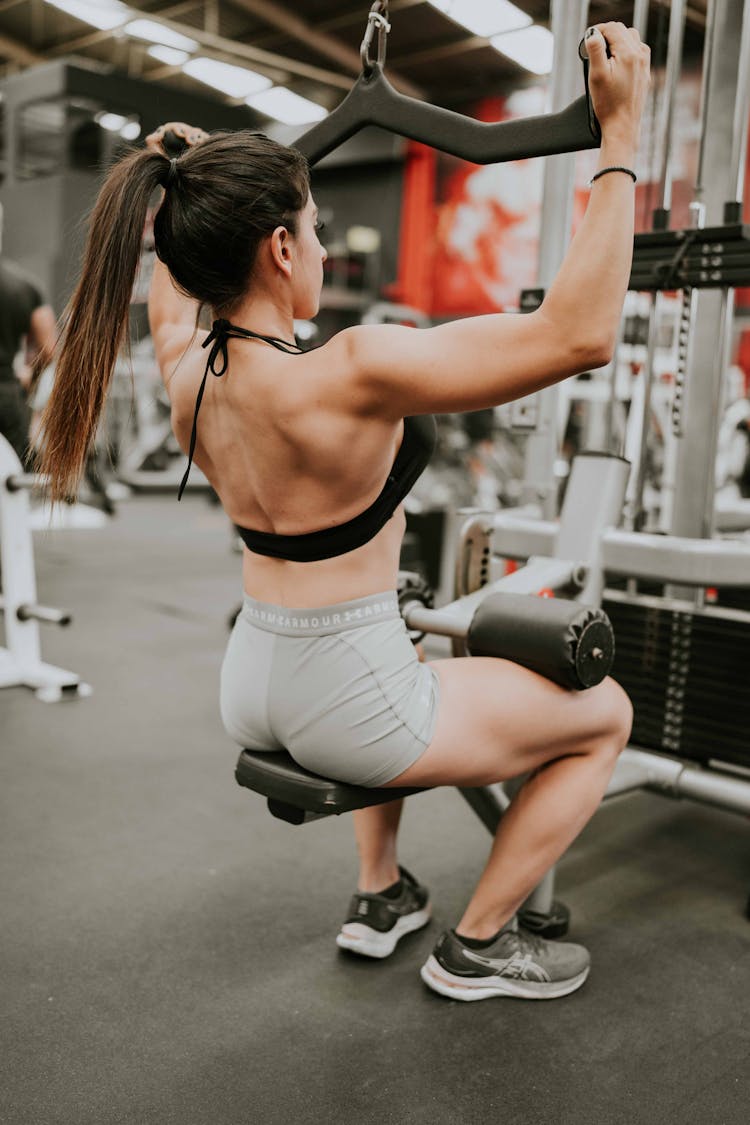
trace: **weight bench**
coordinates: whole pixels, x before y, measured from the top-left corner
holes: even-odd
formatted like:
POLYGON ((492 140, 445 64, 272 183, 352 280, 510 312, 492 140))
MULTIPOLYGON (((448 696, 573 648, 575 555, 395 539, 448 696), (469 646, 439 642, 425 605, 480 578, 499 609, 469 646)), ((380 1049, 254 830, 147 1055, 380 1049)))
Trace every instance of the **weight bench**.
POLYGON ((298 765, 287 751, 262 752, 243 750, 240 754, 235 771, 237 783, 267 798, 268 808, 272 815, 291 824, 300 824, 327 816, 347 813, 361 808, 385 803, 423 791, 421 788, 369 788, 326 779, 298 765))

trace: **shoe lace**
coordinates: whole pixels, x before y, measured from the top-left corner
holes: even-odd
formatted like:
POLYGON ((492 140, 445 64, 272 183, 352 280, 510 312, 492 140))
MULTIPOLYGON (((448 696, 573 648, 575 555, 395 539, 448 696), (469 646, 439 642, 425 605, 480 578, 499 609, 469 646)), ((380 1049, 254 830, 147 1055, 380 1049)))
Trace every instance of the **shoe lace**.
POLYGON ((520 926, 514 935, 516 939, 515 945, 519 953, 530 953, 535 956, 542 954, 545 950, 546 943, 542 937, 520 926))

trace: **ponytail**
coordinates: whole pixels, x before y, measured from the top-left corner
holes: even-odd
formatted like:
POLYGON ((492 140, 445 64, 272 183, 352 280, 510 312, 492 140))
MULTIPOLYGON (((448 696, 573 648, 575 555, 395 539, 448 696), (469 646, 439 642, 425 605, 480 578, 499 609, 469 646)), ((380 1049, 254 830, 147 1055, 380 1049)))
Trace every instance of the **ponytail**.
POLYGON ((62 343, 58 353, 53 390, 42 417, 41 448, 37 458, 37 469, 48 478, 52 502, 75 495, 106 398, 118 353, 126 333, 129 307, 141 253, 143 234, 149 203, 156 188, 165 181, 169 160, 156 151, 138 150, 116 164, 104 182, 92 212, 80 279, 64 315, 62 343))

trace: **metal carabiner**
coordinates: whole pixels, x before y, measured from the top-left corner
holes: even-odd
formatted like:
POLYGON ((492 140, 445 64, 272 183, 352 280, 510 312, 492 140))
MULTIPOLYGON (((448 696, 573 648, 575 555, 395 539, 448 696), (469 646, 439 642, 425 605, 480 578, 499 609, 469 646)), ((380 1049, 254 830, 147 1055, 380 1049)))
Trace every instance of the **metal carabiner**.
POLYGON ((360 50, 360 56, 364 75, 369 78, 375 64, 370 56, 370 52, 377 28, 377 57, 375 61, 381 68, 385 63, 387 47, 387 36, 391 29, 391 25, 388 20, 388 0, 375 0, 368 15, 368 22, 360 50))

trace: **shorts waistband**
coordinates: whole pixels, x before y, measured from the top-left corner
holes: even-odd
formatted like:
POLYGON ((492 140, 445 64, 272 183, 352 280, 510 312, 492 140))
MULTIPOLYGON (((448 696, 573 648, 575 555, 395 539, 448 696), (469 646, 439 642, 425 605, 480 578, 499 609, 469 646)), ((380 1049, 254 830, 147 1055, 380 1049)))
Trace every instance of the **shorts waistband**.
POLYGON ((265 631, 288 636, 317 636, 337 633, 370 624, 398 618, 400 614, 396 591, 387 591, 327 606, 308 608, 295 608, 260 602, 245 593, 240 616, 248 623, 265 631))

